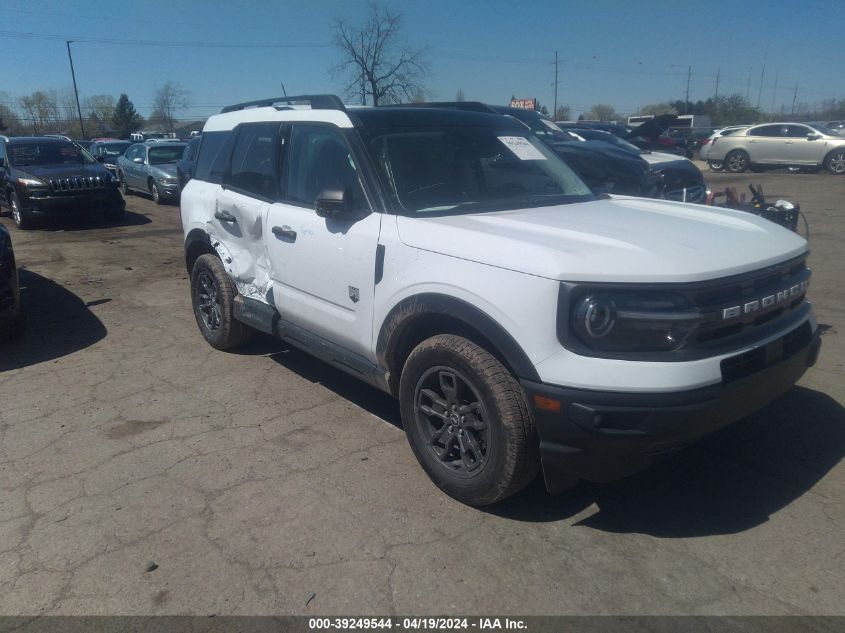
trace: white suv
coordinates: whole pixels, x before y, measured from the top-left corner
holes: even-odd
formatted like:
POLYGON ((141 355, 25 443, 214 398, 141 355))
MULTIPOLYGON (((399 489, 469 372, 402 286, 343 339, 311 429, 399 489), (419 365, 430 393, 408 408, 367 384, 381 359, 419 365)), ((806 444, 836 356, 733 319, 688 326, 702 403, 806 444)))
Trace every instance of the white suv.
POLYGON ((228 107, 205 124, 195 174, 180 197, 185 251, 197 324, 208 343, 221 350, 241 344, 253 329, 270 333, 397 397, 411 448, 431 479, 448 494, 471 505, 492 504, 520 490, 542 469, 549 491, 562 490, 581 478, 600 482, 627 475, 762 406, 788 389, 815 360, 820 346, 816 323, 805 294, 810 278, 807 242, 792 232, 745 212, 648 199, 595 195, 519 120, 494 114, 431 108, 345 108, 335 96, 271 99, 228 107))

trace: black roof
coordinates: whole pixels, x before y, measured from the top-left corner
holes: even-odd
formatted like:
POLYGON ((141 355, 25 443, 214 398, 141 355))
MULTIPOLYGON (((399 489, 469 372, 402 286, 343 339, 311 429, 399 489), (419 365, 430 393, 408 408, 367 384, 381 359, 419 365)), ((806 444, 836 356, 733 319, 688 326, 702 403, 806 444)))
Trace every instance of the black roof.
POLYGON ((386 106, 375 108, 349 109, 349 115, 364 127, 470 126, 524 129, 524 125, 514 119, 491 113, 461 110, 446 108, 433 108, 400 106, 394 107, 386 106))

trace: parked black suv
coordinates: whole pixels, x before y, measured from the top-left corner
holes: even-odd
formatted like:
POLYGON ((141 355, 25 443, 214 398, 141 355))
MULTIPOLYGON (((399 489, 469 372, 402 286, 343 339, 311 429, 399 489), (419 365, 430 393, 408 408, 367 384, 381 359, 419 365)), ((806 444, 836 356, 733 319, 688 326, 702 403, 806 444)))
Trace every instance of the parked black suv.
POLYGON ((104 213, 109 220, 119 220, 123 216, 125 203, 118 189, 117 182, 104 167, 70 140, 51 137, 0 137, 0 203, 10 208, 15 225, 21 229, 31 228, 37 219, 51 216, 62 217, 72 213, 88 214, 97 212, 104 213))
POLYGON ((23 317, 21 312, 18 274, 10 235, 4 226, 0 224, 0 341, 9 338, 13 338, 20 334, 23 328, 23 317))

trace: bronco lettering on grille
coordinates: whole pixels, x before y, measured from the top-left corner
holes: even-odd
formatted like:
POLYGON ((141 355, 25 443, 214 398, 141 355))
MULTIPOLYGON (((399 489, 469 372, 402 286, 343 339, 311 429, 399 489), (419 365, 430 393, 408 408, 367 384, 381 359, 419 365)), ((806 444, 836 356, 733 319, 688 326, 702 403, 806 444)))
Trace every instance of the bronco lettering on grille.
POLYGON ((747 302, 742 305, 733 306, 722 309, 722 319, 725 320, 735 318, 745 314, 749 314, 760 310, 770 308, 802 294, 806 291, 809 282, 805 280, 790 287, 763 297, 759 299, 747 302))

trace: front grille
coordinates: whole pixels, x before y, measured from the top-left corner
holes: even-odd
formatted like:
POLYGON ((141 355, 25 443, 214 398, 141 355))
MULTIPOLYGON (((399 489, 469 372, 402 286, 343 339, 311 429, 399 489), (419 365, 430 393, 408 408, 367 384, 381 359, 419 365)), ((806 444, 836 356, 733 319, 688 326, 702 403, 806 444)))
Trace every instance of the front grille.
POLYGON ((705 315, 705 321, 697 331, 695 341, 700 344, 708 344, 733 337, 744 336, 753 336, 755 331, 795 313, 805 302, 806 288, 809 283, 810 271, 806 266, 805 257, 765 269, 752 274, 739 276, 700 290, 691 297, 693 301, 705 315), (736 309, 740 312, 735 316, 726 316, 726 310, 736 309))
POLYGON ((53 179, 49 180, 51 190, 56 193, 68 193, 90 191, 105 189, 105 181, 103 177, 99 176, 76 176, 67 178, 53 179))

